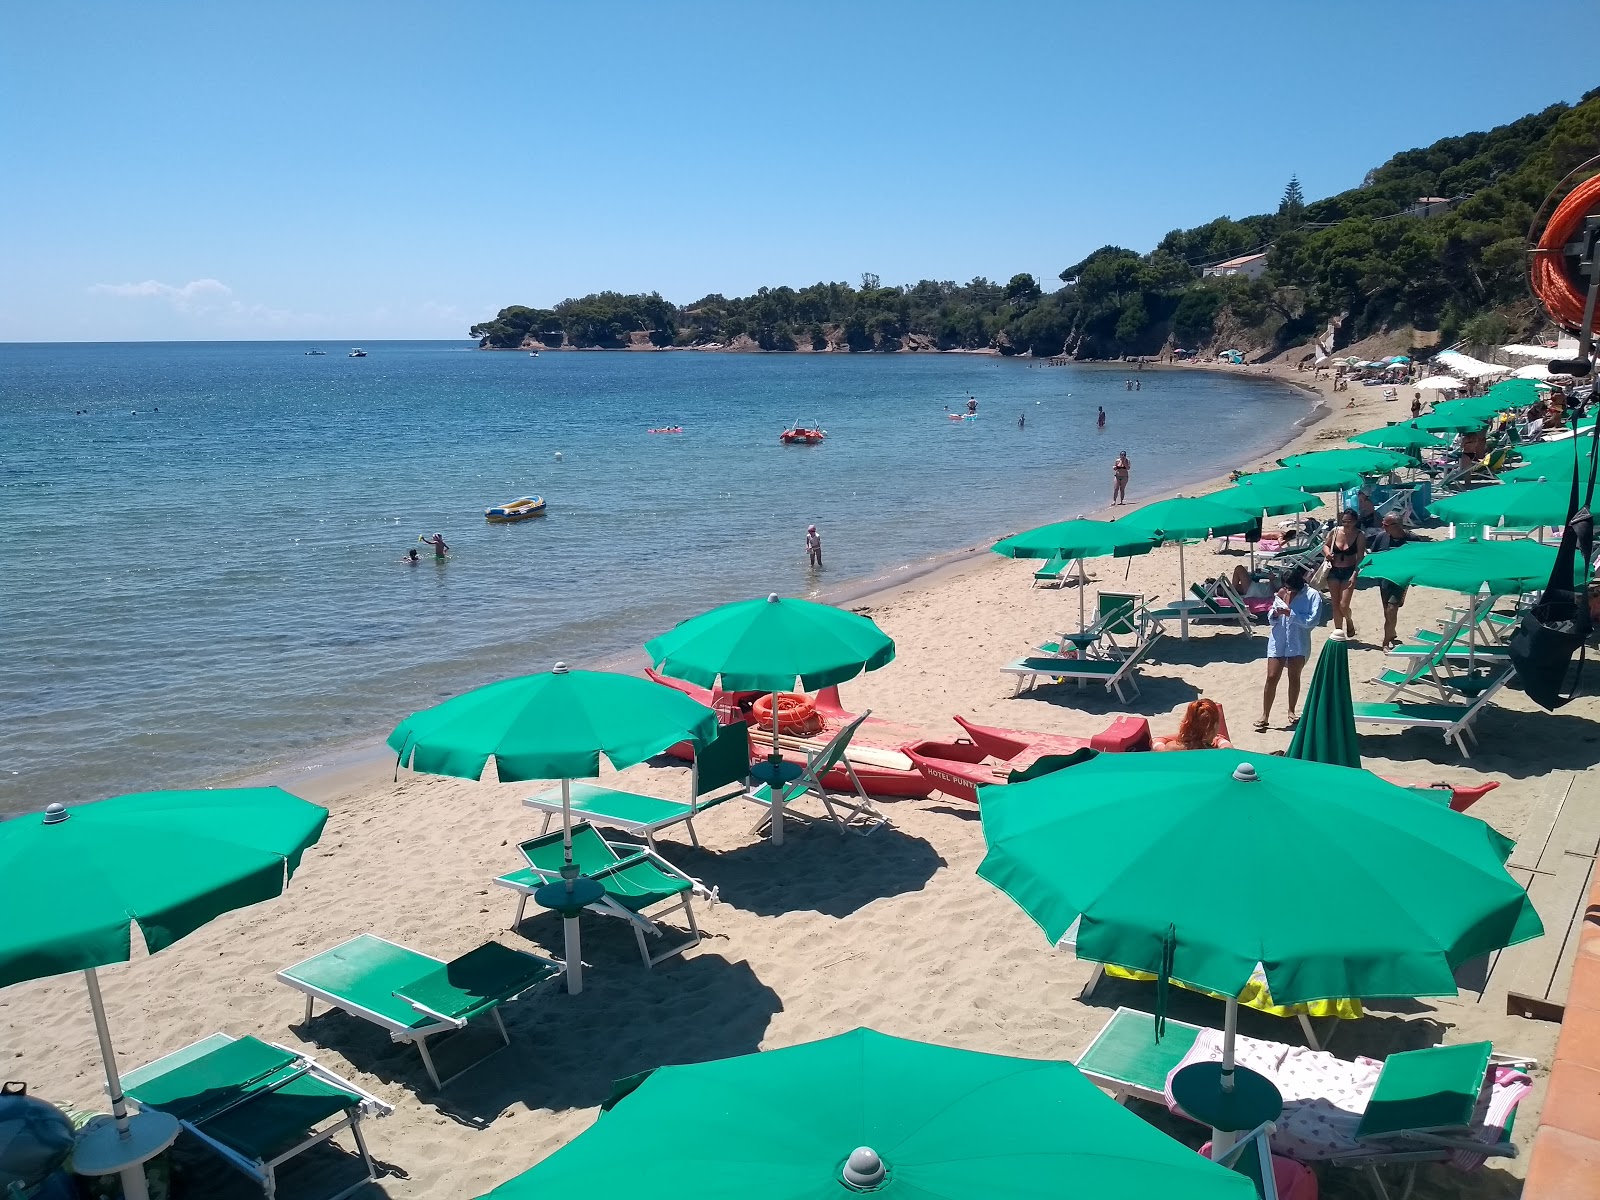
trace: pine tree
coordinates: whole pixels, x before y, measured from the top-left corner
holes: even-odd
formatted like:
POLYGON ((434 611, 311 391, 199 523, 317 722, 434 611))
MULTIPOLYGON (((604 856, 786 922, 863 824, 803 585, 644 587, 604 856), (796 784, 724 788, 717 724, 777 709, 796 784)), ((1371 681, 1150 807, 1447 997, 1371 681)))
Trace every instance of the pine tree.
POLYGON ((1279 215, 1292 221, 1297 220, 1302 216, 1305 206, 1304 193, 1296 175, 1292 175, 1284 191, 1278 210, 1279 215))

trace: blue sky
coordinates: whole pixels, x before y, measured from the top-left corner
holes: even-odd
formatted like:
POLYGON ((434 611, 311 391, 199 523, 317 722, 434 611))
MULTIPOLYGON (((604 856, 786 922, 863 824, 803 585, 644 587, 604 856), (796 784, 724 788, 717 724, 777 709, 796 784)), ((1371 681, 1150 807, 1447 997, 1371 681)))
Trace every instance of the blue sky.
MULTIPOLYGON (((1498 124, 1578 94, 1596 81, 1584 54, 1533 53, 1535 32, 1512 29, 1506 3, 1017 3, 601 4, 475 3, 52 3, 7 5, 0 58, 0 340, 453 337, 507 303, 547 304, 592 290, 657 291, 676 301, 876 273, 887 283, 1031 271, 1053 286, 1058 270, 1108 241, 1146 250, 1169 229, 1273 208, 1291 172, 1314 198, 1349 187, 1394 151, 1498 124)), ((1540 30, 1584 28, 1593 4, 1554 0, 1540 7, 1540 30)))

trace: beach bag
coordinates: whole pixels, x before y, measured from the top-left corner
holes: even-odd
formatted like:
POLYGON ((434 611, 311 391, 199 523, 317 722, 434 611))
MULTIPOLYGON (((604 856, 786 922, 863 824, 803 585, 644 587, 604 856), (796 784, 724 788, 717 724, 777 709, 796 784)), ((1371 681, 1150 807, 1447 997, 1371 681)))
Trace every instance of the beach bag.
POLYGON ((1586 493, 1580 504, 1577 471, 1573 476, 1568 516, 1552 572, 1540 598, 1522 616, 1508 643, 1508 656, 1529 697, 1546 710, 1553 711, 1569 702, 1577 692, 1586 658, 1586 642, 1592 630, 1586 587, 1573 585, 1580 558, 1585 567, 1593 560, 1594 522, 1590 509, 1594 490, 1594 472, 1600 452, 1600 425, 1591 436, 1589 477, 1586 493), (1562 696, 1562 688, 1574 655, 1579 659, 1570 690, 1562 696))

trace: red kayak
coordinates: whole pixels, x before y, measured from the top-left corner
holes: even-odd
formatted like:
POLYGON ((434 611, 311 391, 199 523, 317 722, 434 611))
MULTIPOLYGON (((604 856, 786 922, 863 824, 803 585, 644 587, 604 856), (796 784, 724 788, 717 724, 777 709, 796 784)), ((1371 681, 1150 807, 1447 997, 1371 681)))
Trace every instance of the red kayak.
MULTIPOLYGON (((894 798, 926 798, 935 788, 902 747, 904 743, 925 737, 923 731, 869 716, 852 740, 846 755, 864 790, 871 796, 894 798)), ((743 721, 750 725, 752 760, 765 759, 771 750, 771 728, 751 719, 751 709, 758 701, 768 703, 768 692, 725 692, 666 677, 646 667, 646 674, 656 682, 681 692, 714 709, 722 725, 743 721)), ((781 751, 784 760, 803 765, 809 753, 820 751, 837 731, 857 717, 842 707, 837 687, 826 687, 809 699, 816 715, 816 731, 804 737, 783 737, 781 751)), ((825 786, 843 791, 853 790, 846 770, 837 768, 822 777, 825 786)), ((692 759, 692 749, 686 741, 669 748, 667 753, 686 762, 692 759)))
POLYGON ((922 741, 905 745, 902 749, 937 790, 957 798, 977 802, 977 787, 1005 783, 1013 770, 1023 770, 1045 755, 1066 755, 1085 748, 1111 752, 1141 751, 1150 749, 1149 724, 1141 717, 1119 717, 1100 733, 1088 738, 980 726, 957 715, 954 719, 970 736, 951 742, 922 741))

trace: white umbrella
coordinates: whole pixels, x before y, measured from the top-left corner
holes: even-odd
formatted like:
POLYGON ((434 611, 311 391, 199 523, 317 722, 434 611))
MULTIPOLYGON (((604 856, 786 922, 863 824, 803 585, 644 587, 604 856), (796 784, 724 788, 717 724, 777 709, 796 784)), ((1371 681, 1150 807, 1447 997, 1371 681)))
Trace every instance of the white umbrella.
POLYGON ((1518 368, 1514 373, 1514 377, 1538 380, 1547 380, 1551 374, 1549 367, 1542 363, 1535 363, 1518 368))
POLYGON ((1449 375, 1435 375, 1424 378, 1414 385, 1417 389, 1438 390, 1459 390, 1465 388, 1465 383, 1459 379, 1449 375))

